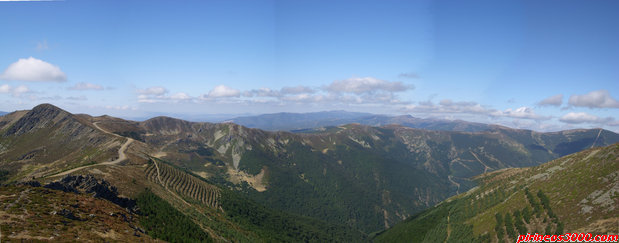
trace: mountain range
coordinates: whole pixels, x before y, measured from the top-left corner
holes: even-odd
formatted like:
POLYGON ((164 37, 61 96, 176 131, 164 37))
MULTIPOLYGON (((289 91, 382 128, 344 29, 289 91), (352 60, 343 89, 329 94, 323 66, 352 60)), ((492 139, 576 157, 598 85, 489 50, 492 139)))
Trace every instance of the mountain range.
POLYGON ((414 128, 433 130, 456 131, 464 131, 473 132, 489 130, 493 125, 455 120, 431 119, 416 118, 409 115, 394 116, 355 112, 339 111, 326 111, 322 112, 302 113, 279 113, 250 116, 237 117, 224 121, 237 124, 251 128, 256 128, 264 130, 275 131, 310 132, 314 132, 323 130, 327 127, 337 126, 354 123, 370 126, 381 126, 394 124, 414 128))
MULTIPOLYGON (((210 240, 261 241, 368 241, 371 234, 390 227, 437 204, 454 195, 462 195, 470 189, 479 187, 481 182, 475 176, 498 173, 506 169, 534 166, 590 148, 606 146, 619 142, 619 135, 603 129, 584 129, 545 133, 495 126, 473 131, 452 124, 450 129, 420 129, 394 124, 375 126, 359 124, 333 125, 307 133, 261 130, 231 123, 208 123, 192 122, 166 117, 157 117, 140 122, 106 116, 74 115, 50 104, 42 104, 28 111, 18 111, 0 117, 0 183, 9 184, 34 180, 42 184, 54 182, 67 175, 89 174, 113 184, 121 197, 140 198, 157 205, 166 203, 188 217, 207 233, 210 240)), ((159 239, 152 231, 146 230, 149 235, 159 239)), ((3 236, 12 234, 2 229, 3 236)), ((141 218, 157 219, 156 215, 141 218)))

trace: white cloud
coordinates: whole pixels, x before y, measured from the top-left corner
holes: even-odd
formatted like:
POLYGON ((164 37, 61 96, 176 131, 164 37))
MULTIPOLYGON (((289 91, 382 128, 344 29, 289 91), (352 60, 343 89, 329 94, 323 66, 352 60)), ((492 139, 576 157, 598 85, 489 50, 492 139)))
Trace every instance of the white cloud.
POLYGON ((403 111, 407 112, 416 113, 458 113, 481 114, 488 114, 497 111, 495 110, 486 108, 475 102, 468 102, 464 101, 458 102, 454 102, 449 99, 445 99, 440 101, 438 105, 437 105, 430 101, 419 102, 419 105, 409 105, 404 107, 403 111))
POLYGON ((213 90, 209 91, 208 96, 210 98, 218 98, 235 97, 239 97, 240 95, 240 91, 226 86, 224 85, 217 85, 213 90))
POLYGON ((173 100, 189 100, 193 98, 187 94, 183 92, 179 92, 170 96, 169 98, 173 100))
POLYGON ((16 62, 11 64, 0 76, 0 79, 8 80, 23 81, 49 81, 62 82, 67 80, 66 74, 62 72, 59 67, 41 60, 31 57, 24 59, 20 59, 16 62))
POLYGON ((137 89, 137 93, 143 95, 162 95, 168 92, 169 91, 165 88, 160 86, 155 86, 157 87, 152 87, 145 89, 137 89))
POLYGON ((90 83, 80 82, 81 83, 77 83, 73 86, 68 88, 70 90, 81 90, 79 91, 86 90, 104 90, 103 86, 95 84, 90 83))
POLYGON ((580 107, 597 108, 619 108, 619 101, 611 97, 609 92, 606 90, 596 90, 598 91, 593 91, 583 95, 572 95, 569 99, 569 105, 574 106, 580 107))
POLYGON ((135 91, 139 94, 138 97, 138 102, 141 103, 154 103, 164 101, 168 99, 165 94, 169 93, 167 92, 169 91, 165 88, 160 86, 154 86, 156 87, 151 87, 144 89, 138 89, 135 91))
POLYGON ((167 102, 171 102, 175 103, 183 101, 191 101, 195 98, 183 92, 178 92, 168 96, 169 91, 165 88, 160 86, 156 86, 144 89, 137 89, 136 91, 138 94, 137 98, 139 103, 154 103, 167 102))
POLYGON ((563 94, 559 94, 547 98, 537 103, 540 106, 561 106, 561 105, 563 101, 563 94))
POLYGON ((476 102, 464 101, 455 102, 449 99, 443 99, 437 105, 430 101, 423 101, 418 103, 418 105, 408 105, 404 107, 403 112, 433 114, 462 114, 479 115, 496 118, 499 117, 535 120, 547 120, 551 118, 550 116, 537 115, 531 107, 522 107, 515 109, 510 108, 503 111, 498 110, 486 107, 476 102))
POLYGON ((289 101, 297 103, 316 103, 328 101, 334 101, 328 97, 324 95, 301 94, 295 94, 297 95, 293 95, 282 97, 281 100, 284 101, 289 101))
POLYGON ((298 94, 307 93, 312 94, 310 93, 314 93, 317 91, 314 89, 306 86, 298 85, 300 86, 288 87, 283 87, 280 92, 284 94, 298 94))
POLYGON ((521 107, 514 110, 510 109, 506 109, 505 111, 492 113, 491 115, 515 118, 523 119, 542 120, 546 120, 551 118, 548 116, 543 116, 535 113, 533 109, 528 107, 521 107))
POLYGON ((298 85, 300 86, 288 87, 284 87, 279 90, 275 90, 268 88, 253 89, 248 91, 243 92, 243 96, 250 97, 270 97, 277 98, 290 95, 305 94, 311 94, 316 93, 315 89, 305 86, 298 85))
POLYGON ((590 123, 603 124, 607 123, 611 123, 615 120, 611 117, 603 118, 583 112, 570 112, 559 119, 561 122, 573 124, 590 123))
POLYGON ((371 77, 366 77, 362 78, 353 78, 342 80, 335 81, 330 84, 326 89, 327 91, 332 92, 343 92, 359 94, 366 93, 382 91, 387 92, 400 92, 408 90, 414 87, 411 85, 406 85, 401 82, 392 82, 378 79, 371 77))
POLYGON ((21 85, 13 89, 13 95, 14 93, 17 97, 18 96, 21 94, 26 93, 30 91, 28 87, 24 85, 21 85))
POLYGON ((3 85, 1 85, 0 88, 0 93, 9 93, 11 89, 9 85, 5 84, 3 85))
POLYGON ((255 97, 253 96, 262 97, 280 97, 281 95, 281 93, 279 91, 270 89, 268 88, 261 88, 259 89, 254 89, 247 91, 243 92, 243 96, 250 97, 255 97))
POLYGON ((0 86, 0 93, 10 94, 15 97, 20 97, 22 94, 31 92, 30 91, 30 90, 27 86, 23 85, 21 85, 16 87, 12 87, 9 85, 5 84, 0 86))

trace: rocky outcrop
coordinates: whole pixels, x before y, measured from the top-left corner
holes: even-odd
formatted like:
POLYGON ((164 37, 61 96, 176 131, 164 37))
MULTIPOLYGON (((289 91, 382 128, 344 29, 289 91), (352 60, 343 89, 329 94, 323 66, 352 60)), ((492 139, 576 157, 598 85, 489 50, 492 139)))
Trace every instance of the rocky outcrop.
POLYGON ((132 211, 136 211, 136 203, 134 200, 118 196, 117 188, 111 185, 106 181, 102 179, 98 179, 91 175, 81 176, 83 175, 75 176, 68 175, 56 182, 52 182, 44 186, 46 188, 69 192, 89 194, 93 194, 93 197, 100 198, 107 200, 122 207, 126 208, 132 211))

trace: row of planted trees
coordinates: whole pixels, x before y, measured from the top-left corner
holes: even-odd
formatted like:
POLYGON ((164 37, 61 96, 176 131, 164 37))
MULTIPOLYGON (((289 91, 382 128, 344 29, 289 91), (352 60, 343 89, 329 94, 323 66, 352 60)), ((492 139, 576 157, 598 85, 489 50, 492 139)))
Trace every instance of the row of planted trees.
POLYGON ((209 184, 189 174, 164 163, 162 163, 155 161, 151 161, 150 165, 146 169, 146 174, 149 179, 150 180, 160 184, 159 179, 160 178, 165 187, 172 189, 183 195, 198 201, 213 208, 218 209, 219 207, 220 190, 215 186, 209 184), (154 163, 158 163, 159 171, 157 171, 157 168, 154 163))
POLYGON ((537 193, 536 196, 531 193, 528 188, 525 188, 526 197, 529 204, 521 209, 517 209, 513 212, 499 213, 495 214, 496 223, 495 227, 495 231, 498 239, 514 239, 518 237, 518 234, 536 233, 555 234, 563 234, 563 223, 559 221, 558 217, 552 210, 549 199, 540 189, 537 193), (537 227, 541 226, 546 225, 543 233, 537 227), (530 232, 529 228, 532 228, 534 232, 530 232))

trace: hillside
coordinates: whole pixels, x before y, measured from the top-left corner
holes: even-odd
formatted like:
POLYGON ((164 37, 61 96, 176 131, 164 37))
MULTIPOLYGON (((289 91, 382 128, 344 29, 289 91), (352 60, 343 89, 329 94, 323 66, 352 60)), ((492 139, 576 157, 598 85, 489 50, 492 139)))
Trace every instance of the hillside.
POLYGON ((363 239, 365 234, 387 228, 449 197, 466 191, 477 184, 469 177, 506 168, 532 166, 581 150, 619 142, 619 135, 602 129, 561 131, 554 133, 542 133, 498 127, 482 132, 431 131, 395 125, 376 127, 354 124, 332 127, 324 131, 308 134, 263 131, 229 123, 196 123, 165 117, 157 117, 139 123, 107 116, 74 115, 50 105, 40 105, 29 111, 14 112, 0 118, 0 161, 2 168, 0 179, 6 183, 36 179, 42 182, 52 182, 67 174, 92 174, 113 184, 123 196, 135 198, 147 189, 192 219, 214 239, 264 240, 305 240, 315 236, 328 241, 345 234, 343 241, 363 239), (288 231, 276 230, 250 217, 288 218, 289 225, 296 225, 288 231), (238 203, 235 210, 227 210, 226 200, 238 203), (248 208, 264 212, 258 215, 246 213, 248 208))
POLYGON ((617 196, 619 192, 619 143, 605 147, 590 149, 560 158, 536 167, 508 169, 489 173, 477 177, 478 186, 463 194, 453 197, 438 205, 416 215, 375 236, 375 242, 441 242, 445 241, 478 242, 515 242, 517 235, 529 233, 549 234, 569 232, 589 232, 595 234, 617 234, 619 221, 619 200, 617 196))
POLYGON ((103 132, 90 123, 83 120, 79 117, 51 105, 45 104, 36 107, 29 111, 19 111, 0 117, 0 160, 2 164, 2 170, 7 171, 12 175, 6 180, 11 181, 35 178, 41 177, 100 161, 106 161, 113 160, 117 153, 118 148, 125 142, 125 138, 112 136, 103 132))
POLYGON ((463 192, 475 185, 467 178, 487 172, 513 167, 535 166, 564 155, 595 146, 607 145, 619 141, 619 136, 609 131, 597 129, 542 133, 498 127, 486 132, 474 132, 431 131, 398 126, 373 127, 356 124, 335 127, 322 132, 310 134, 296 134, 285 132, 268 132, 232 124, 195 123, 166 117, 158 117, 142 122, 118 121, 99 121, 100 126, 115 133, 129 135, 151 147, 154 155, 164 158, 176 165, 219 185, 244 192, 249 197, 265 205, 288 212, 323 219, 329 222, 349 225, 365 232, 380 230, 404 219, 455 194, 463 192))
MULTIPOLYGON (((29 111, 22 111, 8 114, 2 125, 3 150, 0 154, 2 169, 0 176, 0 183, 12 183, 20 181, 28 181, 35 178, 42 183, 54 182, 66 174, 91 174, 111 182, 123 196, 134 198, 153 198, 141 196, 146 189, 187 216, 212 238, 221 240, 232 239, 240 241, 318 241, 352 241, 358 241, 364 238, 364 234, 346 227, 327 223, 314 218, 301 217, 267 208, 233 191, 223 191, 216 186, 165 163, 162 164, 155 170, 148 154, 156 154, 154 147, 141 141, 109 132, 109 124, 120 123, 136 124, 132 122, 106 116, 100 117, 93 117, 86 115, 74 115, 50 105, 40 105, 29 111), (106 150, 110 156, 100 157, 90 157, 90 163, 81 163, 70 155, 91 147, 95 150, 106 150), (25 144, 32 143, 40 146, 39 150, 43 151, 25 159, 12 157, 30 148, 25 144), (64 144, 68 147, 62 153, 58 153, 58 159, 51 163, 47 151, 54 151, 64 144), (172 182, 173 178, 175 185, 191 185, 191 190, 184 187, 177 190, 170 190, 171 185, 161 182, 172 182), (219 201, 229 202, 225 205, 217 206, 219 201), (110 140, 113 144, 95 142, 110 140), (208 188, 201 191, 194 188, 208 188), (184 179, 191 184, 183 184, 184 179), (215 194, 217 200, 211 200, 215 194), (65 164, 72 166, 58 166, 65 164)), ((162 232, 154 236, 163 237, 162 232)), ((148 200, 158 204, 157 200, 148 200)), ((131 136, 132 132, 123 135, 131 136)))
POLYGON ((84 194, 80 194, 27 185, 0 186, 0 224, 1 238, 2 242, 21 241, 111 241, 135 242, 140 241, 150 242, 155 241, 137 227, 140 216, 131 212, 109 201, 84 194))

